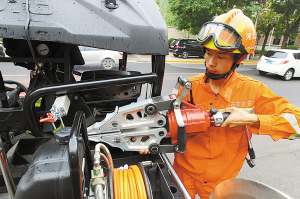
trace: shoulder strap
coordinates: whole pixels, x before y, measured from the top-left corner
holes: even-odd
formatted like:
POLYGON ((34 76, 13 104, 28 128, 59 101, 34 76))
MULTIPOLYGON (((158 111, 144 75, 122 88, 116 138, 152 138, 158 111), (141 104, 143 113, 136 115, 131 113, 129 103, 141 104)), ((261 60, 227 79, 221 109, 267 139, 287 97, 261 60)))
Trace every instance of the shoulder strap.
POLYGON ((192 89, 190 89, 190 103, 194 105, 195 105, 193 100, 192 89))

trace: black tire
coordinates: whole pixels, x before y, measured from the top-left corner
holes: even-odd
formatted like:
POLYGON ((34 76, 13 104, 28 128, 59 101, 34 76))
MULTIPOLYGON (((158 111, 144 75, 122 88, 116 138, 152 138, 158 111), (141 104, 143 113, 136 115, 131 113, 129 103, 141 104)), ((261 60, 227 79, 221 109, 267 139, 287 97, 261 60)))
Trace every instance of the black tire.
POLYGON ((200 58, 204 58, 205 53, 203 49, 203 52, 202 50, 199 56, 200 58))
POLYGON ((262 75, 266 75, 267 73, 267 72, 259 70, 259 74, 262 75))
POLYGON ((294 74, 294 70, 290 68, 291 69, 288 69, 282 78, 283 80, 287 81, 292 79, 294 74))
POLYGON ((184 59, 188 58, 189 54, 187 51, 183 51, 181 55, 182 58, 184 59))
POLYGON ((180 55, 173 54, 173 56, 178 57, 180 55))

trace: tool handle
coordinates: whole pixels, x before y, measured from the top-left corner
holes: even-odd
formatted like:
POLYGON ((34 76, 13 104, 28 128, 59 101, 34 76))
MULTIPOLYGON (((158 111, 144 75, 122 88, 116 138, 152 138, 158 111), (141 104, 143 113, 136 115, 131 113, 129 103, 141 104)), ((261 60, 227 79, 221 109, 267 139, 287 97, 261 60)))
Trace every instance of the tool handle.
POLYGON ((211 118, 211 126, 221 126, 230 115, 231 114, 230 112, 226 112, 222 113, 217 111, 216 109, 212 108, 210 112, 211 118))
POLYGON ((189 83, 190 82, 187 78, 183 76, 179 76, 178 78, 178 82, 183 86, 185 87, 186 83, 189 83))
POLYGON ((225 112, 221 114, 223 114, 223 122, 229 117, 231 113, 229 112, 225 112))
POLYGON ((248 158, 246 157, 247 162, 250 167, 252 168, 256 166, 255 153, 253 148, 248 147, 248 151, 250 158, 248 158))
POLYGON ((253 148, 248 148, 249 155, 251 159, 255 159, 255 153, 253 148))
POLYGON ((182 153, 186 151, 187 150, 186 148, 187 136, 185 126, 182 127, 178 126, 177 141, 178 139, 178 152, 181 152, 182 153))

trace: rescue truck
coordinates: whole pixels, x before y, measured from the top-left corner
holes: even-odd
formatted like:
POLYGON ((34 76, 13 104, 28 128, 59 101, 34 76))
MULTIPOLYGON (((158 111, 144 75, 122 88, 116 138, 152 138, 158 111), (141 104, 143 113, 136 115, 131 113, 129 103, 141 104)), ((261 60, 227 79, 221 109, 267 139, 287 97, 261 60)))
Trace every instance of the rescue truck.
MULTIPOLYGON (((31 71, 28 88, 18 81, 6 80, 0 75, 1 120, 0 131, 0 166, 3 179, 2 191, 7 193, 9 198, 22 199, 47 198, 85 199, 162 198, 173 199, 190 198, 185 188, 176 174, 166 153, 185 152, 187 135, 195 133, 195 129, 205 129, 223 122, 228 115, 219 113, 213 109, 207 112, 183 101, 192 84, 185 77, 178 77, 173 92, 166 96, 161 96, 165 65, 165 56, 169 53, 167 29, 155 1, 95 0, 7 0, 0 4, 0 37, 3 41, 7 57, 0 58, 0 62, 11 62, 10 67, 23 67, 31 71), (73 66, 84 65, 84 60, 78 46, 85 46, 124 52, 117 71, 94 70, 84 71, 75 71, 73 66), (151 72, 126 71, 127 59, 130 54, 151 55, 151 72), (144 155, 137 153, 143 149, 149 149, 152 154, 144 155), (184 87, 178 97, 179 87, 184 87), (9 88, 9 84, 15 85, 14 89, 9 88), (142 95, 143 89, 148 94, 142 95)), ((241 180, 232 181, 233 187, 250 186, 257 191, 270 189, 260 184, 241 180)), ((283 196, 278 191, 273 191, 274 196, 283 196)), ((219 194, 211 198, 223 198, 219 194)))

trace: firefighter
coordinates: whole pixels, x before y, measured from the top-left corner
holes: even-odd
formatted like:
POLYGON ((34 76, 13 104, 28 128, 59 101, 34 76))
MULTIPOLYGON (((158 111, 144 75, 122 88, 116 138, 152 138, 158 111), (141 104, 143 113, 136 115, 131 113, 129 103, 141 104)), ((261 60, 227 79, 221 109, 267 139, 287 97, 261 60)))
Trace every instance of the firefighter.
MULTIPOLYGON (((246 156, 248 152, 248 143, 245 131, 245 126, 253 133, 258 134, 269 135, 276 141, 282 138, 291 139, 297 139, 300 135, 300 111, 286 100, 282 97, 276 96, 267 86, 260 82, 249 77, 238 74, 235 70, 248 54, 254 54, 254 47, 256 39, 256 31, 253 22, 239 9, 234 9, 217 17, 212 21, 205 23, 202 27, 197 38, 200 43, 205 49, 205 55, 206 73, 195 76, 189 79, 192 83, 191 94, 188 94, 186 100, 205 110, 216 108, 221 111, 231 113, 227 120, 223 123, 221 127, 211 127, 205 132, 201 132, 196 136, 187 140, 187 151, 184 153, 176 153, 173 166, 188 192, 193 199, 198 192, 201 199, 207 199, 215 187, 220 183, 225 180, 236 177, 243 165, 246 156)), ((148 153, 148 151, 141 151, 141 153, 148 153)))

